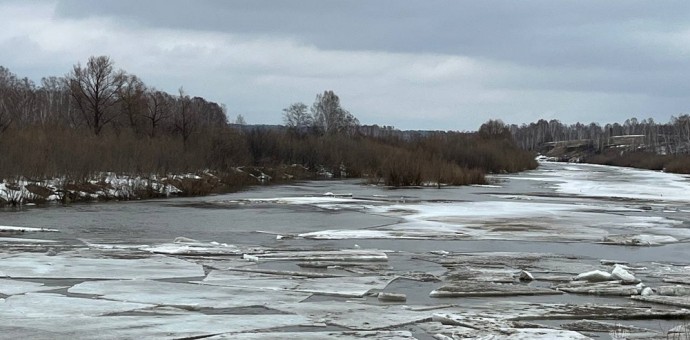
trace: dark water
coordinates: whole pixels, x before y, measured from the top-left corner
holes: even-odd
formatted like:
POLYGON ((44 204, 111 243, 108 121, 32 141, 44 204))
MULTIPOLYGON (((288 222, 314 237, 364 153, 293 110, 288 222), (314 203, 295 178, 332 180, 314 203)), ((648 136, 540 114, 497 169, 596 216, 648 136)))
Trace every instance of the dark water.
MULTIPOLYGON (((634 247, 614 246, 585 242, 512 241, 508 240, 411 240, 389 239, 323 240, 276 240, 275 234, 289 234, 332 229, 366 229, 398 223, 399 218, 346 209, 334 211, 321 209, 310 205, 290 205, 273 203, 237 204, 240 199, 319 196, 326 192, 351 193, 354 197, 399 200, 430 202, 502 200, 493 195, 529 195, 537 202, 578 204, 587 200, 591 203, 633 207, 651 203, 645 202, 585 198, 554 193, 550 186, 552 182, 520 179, 542 175, 557 176, 560 165, 549 165, 538 170, 514 176, 495 177, 494 182, 501 187, 422 188, 392 189, 363 185, 359 180, 302 182, 291 185, 258 187, 244 192, 206 197, 142 201, 93 203, 64 206, 31 207, 18 211, 6 210, 0 211, 0 225, 53 228, 60 233, 34 233, 23 237, 56 239, 67 243, 79 244, 81 238, 96 243, 150 244, 168 242, 179 236, 231 244, 331 248, 351 248, 356 244, 362 247, 414 252, 439 250, 467 252, 496 251, 553 253, 597 259, 623 259, 633 262, 660 261, 678 263, 690 263, 690 247, 686 242, 654 247, 634 247)), ((670 205, 677 211, 672 215, 659 208, 652 211, 632 211, 632 215, 671 217, 684 222, 682 229, 687 225, 688 213, 679 212, 688 204, 680 202, 651 202, 670 205)), ((615 172, 610 175, 611 181, 620 181, 615 172)))

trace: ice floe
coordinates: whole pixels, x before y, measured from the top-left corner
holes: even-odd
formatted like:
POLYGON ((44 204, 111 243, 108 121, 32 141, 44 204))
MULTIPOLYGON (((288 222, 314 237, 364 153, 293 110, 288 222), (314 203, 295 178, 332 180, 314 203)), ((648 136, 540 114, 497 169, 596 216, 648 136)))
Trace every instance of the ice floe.
POLYGON ((159 305, 182 307, 190 309, 201 308, 225 308, 272 305, 282 303, 292 303, 302 301, 312 294, 293 291, 262 290, 257 288, 225 287, 198 284, 194 283, 176 283, 147 280, 108 280, 106 281, 89 281, 78 284, 68 289, 69 293, 97 295, 110 300, 127 301, 159 305))
POLYGON ((32 282, 15 280, 5 279, 0 279, 0 294, 9 295, 23 294, 25 293, 59 289, 65 287, 55 286, 47 286, 41 283, 32 282))
POLYGON ((225 339, 240 340, 253 340, 276 339, 320 340, 324 339, 341 340, 357 340, 361 339, 374 340, 413 340, 418 339, 408 331, 348 331, 344 332, 338 331, 310 331, 306 332, 272 332, 250 333, 233 333, 223 334, 206 338, 204 339, 215 340, 225 339))
POLYGON ((431 312, 425 311, 416 311, 412 310, 401 304, 372 305, 350 302, 334 303, 304 302, 297 304, 284 304, 276 306, 275 308, 284 312, 307 316, 316 317, 318 322, 322 322, 328 325, 337 326, 359 331, 366 330, 372 330, 389 329, 420 322, 431 321, 431 312))
POLYGON ((322 251, 288 251, 266 252, 262 254, 246 254, 242 257, 247 260, 256 262, 269 260, 272 261, 343 261, 388 261, 388 257, 385 252, 378 250, 372 250, 356 249, 352 250, 346 249, 344 250, 322 251))
POLYGON ((677 238, 667 235, 657 235, 642 234, 638 235, 608 235, 603 239, 602 243, 609 244, 631 246, 649 246, 660 245, 679 242, 677 238))
POLYGON ((284 290, 335 296, 348 297, 362 297, 372 290, 382 290, 396 277, 362 276, 351 276, 331 278, 304 278, 288 276, 282 276, 259 274, 252 274, 230 271, 214 270, 201 282, 204 284, 231 287, 237 287, 259 289, 284 290))
POLYGON ((178 315, 124 316, 105 316, 89 317, 71 316, 65 317, 57 314, 32 317, 18 316, 3 318, 4 322, 0 327, 3 336, 14 338, 51 339, 153 339, 182 338, 199 338, 233 332, 260 332, 285 327, 313 326, 311 319, 298 315, 207 315, 195 313, 186 313, 178 315))
POLYGON ((671 296, 651 295, 646 296, 631 296, 631 298, 637 300, 646 302, 650 302, 675 306, 686 308, 690 308, 690 296, 671 296))
POLYGON ((103 258, 88 258, 61 253, 56 256, 50 256, 26 253, 0 255, 0 270, 7 276, 15 278, 72 278, 95 279, 157 279, 181 277, 195 277, 204 276, 204 271, 200 265, 171 257, 156 255, 147 258, 129 259, 103 258))
POLYGON ((68 297, 60 294, 44 293, 27 293, 22 295, 14 295, 7 298, 0 306, 0 316, 5 321, 16 318, 23 318, 27 317, 38 318, 49 318, 57 316, 99 316, 113 313, 122 312, 154 307, 153 305, 140 303, 104 300, 87 298, 68 297))
POLYGON ((613 280, 612 276, 610 273, 598 270, 591 271, 579 274, 573 280, 581 281, 596 282, 609 281, 613 280))
POLYGON ((441 298, 472 297, 507 296, 532 295, 554 295, 561 294, 561 292, 546 288, 533 287, 528 285, 506 284, 501 284, 489 282, 464 281, 456 281, 449 285, 443 286, 430 292, 430 297, 441 298))
POLYGON ((642 287, 635 285, 627 285, 623 284, 619 281, 593 282, 578 281, 574 281, 570 283, 565 283, 554 286, 554 288, 560 291, 579 294, 603 295, 622 296, 626 296, 637 295, 641 293, 642 287))
POLYGON ((14 232, 18 233, 25 232, 58 232, 58 229, 42 228, 29 227, 9 226, 0 226, 0 233, 5 232, 14 233, 14 232))

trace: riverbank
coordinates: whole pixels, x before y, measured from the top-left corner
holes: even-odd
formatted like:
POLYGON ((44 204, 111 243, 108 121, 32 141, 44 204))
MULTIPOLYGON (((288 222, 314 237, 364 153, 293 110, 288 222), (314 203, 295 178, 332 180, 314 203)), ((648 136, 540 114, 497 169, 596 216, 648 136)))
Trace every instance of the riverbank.
POLYGON ((256 185, 269 184, 278 184, 296 180, 316 179, 320 174, 297 165, 273 168, 251 167, 239 167, 225 173, 207 171, 177 175, 159 176, 155 175, 141 176, 120 175, 110 172, 101 173, 88 180, 70 180, 65 178, 42 180, 23 179, 10 182, 0 182, 0 207, 60 203, 65 204, 79 202, 106 201, 115 200, 121 201, 176 197, 201 196, 234 192, 256 185))

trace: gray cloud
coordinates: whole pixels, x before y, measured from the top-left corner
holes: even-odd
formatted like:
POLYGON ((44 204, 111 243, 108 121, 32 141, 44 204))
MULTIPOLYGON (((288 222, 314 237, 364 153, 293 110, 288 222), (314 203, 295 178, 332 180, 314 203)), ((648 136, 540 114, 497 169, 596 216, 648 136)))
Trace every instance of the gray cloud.
POLYGON ((71 64, 95 54, 110 54, 121 67, 143 77, 149 84, 172 91, 181 85, 196 93, 227 104, 231 112, 244 114, 249 122, 278 123, 280 109, 297 100, 310 102, 316 93, 331 88, 342 97, 343 103, 365 123, 389 124, 405 128, 473 129, 490 117, 517 123, 543 118, 557 118, 567 122, 622 120, 633 115, 664 120, 687 109, 690 98, 690 87, 685 70, 690 69, 690 2, 666 1, 663 6, 651 1, 541 1, 363 0, 337 1, 311 0, 289 1, 253 0, 231 1, 152 0, 25 2, 0 0, 0 5, 43 8, 30 27, 14 23, 7 34, 0 32, 0 56, 15 73, 65 74, 71 64))

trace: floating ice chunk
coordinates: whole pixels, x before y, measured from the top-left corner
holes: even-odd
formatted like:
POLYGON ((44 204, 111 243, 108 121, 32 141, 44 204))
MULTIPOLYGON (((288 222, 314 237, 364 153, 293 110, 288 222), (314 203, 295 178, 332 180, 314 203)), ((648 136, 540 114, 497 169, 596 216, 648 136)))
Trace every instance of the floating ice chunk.
POLYGON ((652 295, 647 296, 631 296, 632 299, 641 301, 650 302, 669 305, 681 307, 686 308, 690 308, 690 296, 674 296, 652 295))
POLYGON ((0 294, 9 295, 24 294, 24 293, 58 289, 65 287, 47 286, 41 283, 22 281, 7 279, 0 279, 0 294))
POLYGON ((385 252, 378 250, 348 249, 343 250, 329 251, 304 251, 282 252, 269 252, 262 254, 258 254, 252 255, 244 254, 243 258, 247 260, 256 262, 265 260, 276 261, 291 261, 295 260, 304 261, 382 261, 388 261, 388 257, 385 252))
POLYGON ((0 226, 0 232, 58 232, 58 229, 40 228, 28 227, 6 226, 0 226))
POLYGON ((618 281, 597 282, 577 281, 572 281, 574 282, 562 284, 555 286, 557 290, 570 293, 583 294, 600 295, 623 296, 637 295, 641 293, 642 288, 638 286, 628 285, 623 285, 618 281))
POLYGON ((620 280, 624 283, 636 283, 640 281, 638 280, 637 280, 633 274, 626 270, 623 266, 616 264, 613 269, 611 273, 611 277, 616 280, 620 280))
POLYGON ((613 280, 612 276, 610 273, 599 270, 596 270, 587 272, 578 275, 573 279, 577 281, 600 282, 605 281, 609 281, 613 280))
POLYGON ((644 287, 646 288, 643 288, 640 294, 640 295, 645 296, 655 295, 653 289, 649 287, 644 287))
POLYGON ((336 340, 356 340, 360 339, 375 340, 413 340, 418 339, 408 331, 348 331, 344 332, 336 331, 325 331, 313 332, 276 332, 272 333, 268 332, 254 333, 233 333, 223 334, 206 338, 210 340, 230 339, 235 340, 253 340, 276 339, 290 339, 313 340, 331 339, 336 340))
POLYGON ((429 229, 427 230, 328 230, 311 232, 299 234, 298 237, 309 239, 333 240, 350 239, 447 239, 468 238, 465 234, 429 229))
POLYGON ((74 278, 97 279, 157 279, 181 277, 196 277, 205 276, 202 266, 182 260, 166 256, 154 255, 148 258, 130 259, 95 258, 85 258, 62 253, 55 256, 40 255, 29 253, 21 253, 16 255, 2 256, 2 270, 6 276, 28 278, 74 278))
POLYGON ((157 254, 182 255, 238 255, 242 253, 242 249, 233 245, 226 245, 207 243, 183 243, 178 242, 174 243, 163 244, 147 247, 139 248, 142 250, 157 254))
POLYGON ((522 270, 519 275, 518 278, 520 281, 533 281, 534 279, 533 275, 529 272, 524 270, 522 270))
POLYGON ((386 302, 404 302, 407 300, 407 296, 405 294, 395 293, 390 293, 380 292, 377 297, 379 301, 386 302))
POLYGON ((34 244, 54 243, 58 242, 54 240, 34 239, 25 238, 5 237, 0 237, 0 242, 9 243, 13 243, 34 244))
POLYGON ((173 242, 176 243, 201 243, 197 240, 185 237, 176 237, 173 242))
POLYGON ((500 284, 489 282, 463 281, 465 282, 453 282, 455 284, 443 286, 431 292, 430 297, 440 298, 461 297, 476 297, 499 296, 539 295, 544 295, 563 294, 555 290, 545 288, 533 287, 524 285, 504 284, 500 284))
POLYGON ((182 306, 196 308, 225 308, 255 306, 263 306, 282 303, 300 302, 312 294, 307 293, 270 290, 254 288, 224 287, 185 283, 175 283, 145 280, 119 280, 109 281, 89 281, 78 284, 68 289, 69 293, 87 294, 98 295, 111 300, 128 301, 173 306, 182 306))
POLYGON ((592 332, 607 332, 624 333, 628 334, 633 333, 637 334, 641 333, 651 335, 649 336, 659 335, 652 330, 628 325, 623 325, 619 323, 614 323, 592 320, 580 320, 560 325, 566 329, 575 331, 592 332))
POLYGON ((241 273, 243 272, 213 270, 202 282, 203 284, 232 287, 277 290, 288 290, 325 295, 347 297, 362 297, 372 290, 382 290, 396 277, 360 276, 329 278, 314 278, 280 277, 273 275, 241 273))
POLYGON ((686 296, 690 295, 690 287, 686 286, 675 285, 673 286, 663 286, 657 287, 657 293, 660 295, 671 296, 686 296))
POLYGON ((277 314, 261 315, 208 315, 188 312, 182 315, 166 315, 162 317, 158 315, 80 317, 76 316, 69 316, 63 317, 59 313, 52 315, 40 317, 17 317, 10 319, 3 319, 4 324, 11 322, 22 326, 3 329, 3 336, 18 335, 14 338, 73 339, 99 339, 103 338, 118 339, 161 339, 204 338, 208 336, 232 332, 255 332, 260 335, 265 330, 287 327, 316 326, 308 317, 297 315, 281 315, 277 314))
POLYGON ((122 312, 154 307, 153 305, 127 302, 102 300, 98 299, 67 297, 59 294, 41 293, 29 293, 22 295, 15 295, 8 297, 0 307, 0 315, 3 320, 25 317, 50 318, 58 316, 96 316, 118 312, 122 312))
POLYGON ((341 303, 304 302, 296 304, 284 304, 275 306, 275 309, 286 312, 313 317, 317 317, 327 324, 355 330, 363 330, 392 329, 401 326, 430 320, 431 313, 424 311, 415 311, 411 310, 406 306, 398 304, 374 305, 363 304, 351 302, 341 303))
POLYGON ((604 237, 602 243, 609 244, 632 246, 651 246, 660 245, 680 242, 677 238, 667 235, 657 235, 642 234, 638 235, 611 235, 604 237))

